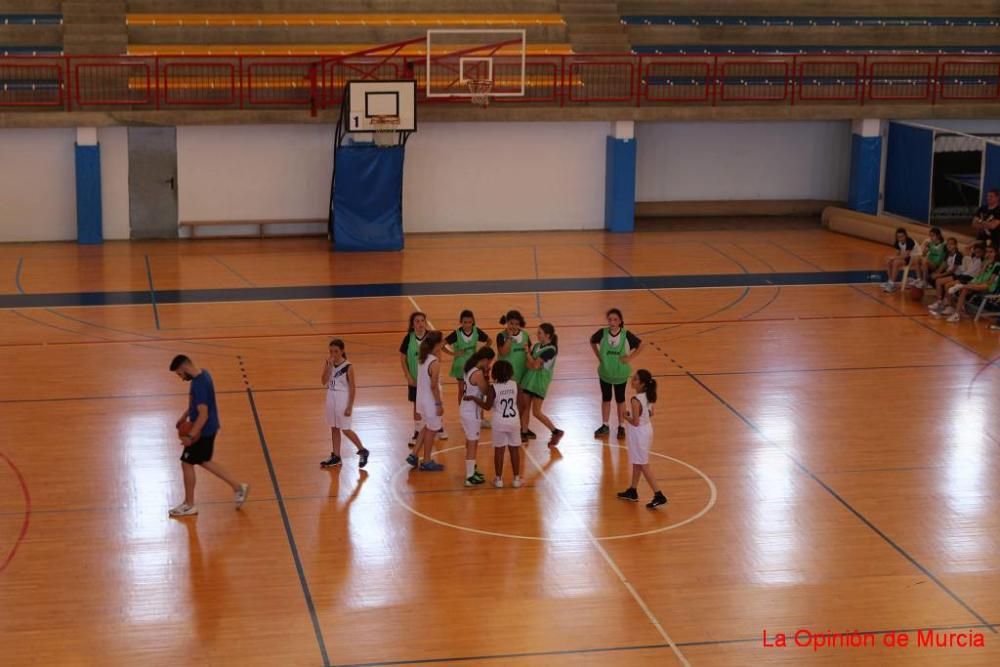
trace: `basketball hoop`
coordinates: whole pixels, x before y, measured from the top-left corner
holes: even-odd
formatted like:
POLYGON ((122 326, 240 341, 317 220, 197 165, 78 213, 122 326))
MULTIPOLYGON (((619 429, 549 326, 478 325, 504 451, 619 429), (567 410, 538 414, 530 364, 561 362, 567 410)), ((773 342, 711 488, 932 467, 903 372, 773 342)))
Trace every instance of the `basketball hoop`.
POLYGON ((468 79, 466 82, 470 93, 470 97, 472 104, 481 106, 485 108, 489 106, 491 93, 494 85, 492 80, 482 79, 468 79))
POLYGON ((373 141, 376 146, 384 147, 395 146, 398 142, 398 128, 401 122, 399 115, 372 115, 369 119, 373 135, 373 141))

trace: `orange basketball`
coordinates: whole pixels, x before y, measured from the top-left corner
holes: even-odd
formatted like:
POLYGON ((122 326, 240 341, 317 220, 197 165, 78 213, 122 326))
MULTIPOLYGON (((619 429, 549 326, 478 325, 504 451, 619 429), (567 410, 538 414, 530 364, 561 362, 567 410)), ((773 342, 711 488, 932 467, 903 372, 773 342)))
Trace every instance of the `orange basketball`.
POLYGON ((189 421, 185 421, 181 423, 178 429, 178 436, 182 439, 190 434, 193 428, 193 424, 189 421))
POLYGON ((906 289, 906 295, 908 299, 915 302, 919 302, 923 301, 925 293, 924 289, 915 286, 911 286, 906 289))

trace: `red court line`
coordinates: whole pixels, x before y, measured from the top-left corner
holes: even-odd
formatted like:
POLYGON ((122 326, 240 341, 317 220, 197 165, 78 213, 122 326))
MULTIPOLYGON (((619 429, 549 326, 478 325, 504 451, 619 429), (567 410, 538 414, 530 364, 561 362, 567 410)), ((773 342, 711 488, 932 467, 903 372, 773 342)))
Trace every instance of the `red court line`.
POLYGON ((23 476, 20 471, 11 459, 1 451, 0 456, 8 465, 18 480, 21 489, 25 504, 23 520, 20 532, 13 546, 2 562, 0 562, 0 573, 2 573, 13 559, 21 543, 27 534, 29 526, 31 513, 31 499, 27 484, 23 476))

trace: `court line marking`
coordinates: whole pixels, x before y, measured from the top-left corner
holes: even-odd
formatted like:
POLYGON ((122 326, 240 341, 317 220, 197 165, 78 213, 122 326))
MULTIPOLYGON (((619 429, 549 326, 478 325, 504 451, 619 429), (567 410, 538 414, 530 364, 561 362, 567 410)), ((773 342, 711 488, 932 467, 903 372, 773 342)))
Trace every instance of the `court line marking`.
POLYGON ((12 471, 19 484, 24 503, 23 516, 21 527, 12 547, 2 562, 0 562, 0 573, 2 573, 14 558, 28 531, 30 523, 30 518, 32 514, 32 503, 29 489, 25 479, 15 463, 4 453, 0 451, 0 457, 12 471))
POLYGON ((817 483, 840 504, 880 537, 887 544, 907 560, 939 588, 979 621, 981 625, 990 626, 991 633, 998 634, 996 629, 978 612, 974 609, 904 549, 866 517, 808 467, 789 452, 787 448, 773 441, 752 421, 740 412, 720 395, 701 381, 696 374, 688 372, 688 376, 742 422, 759 438, 783 453, 798 469, 817 483))
MULTIPOLYGON (((669 646, 684 667, 691 667, 689 662, 633 585, 627 578, 606 549, 590 530, 583 519, 579 517, 574 508, 558 485, 551 485, 557 496, 587 535, 589 541, 602 557, 645 614, 647 618, 669 646)), ((539 471, 544 480, 547 476, 544 468, 531 453, 530 448, 524 447, 524 452, 527 458, 539 471)), ((708 480, 713 491, 715 486, 708 480)), ((715 497, 713 492, 713 502, 715 497)))
POLYGON ((314 632, 322 658, 324 667, 330 667, 330 661, 317 612, 291 526, 290 519, 280 487, 263 430, 260 416, 255 403, 254 394, 245 369, 243 358, 238 356, 239 364, 246 387, 246 391, 259 440, 287 539, 291 552, 314 632))
POLYGON ((156 300, 156 296, 152 273, 150 259, 148 254, 144 255, 144 256, 152 309, 154 318, 156 330, 161 330, 160 321, 156 300))
MULTIPOLYGON (((619 263, 593 245, 589 245, 593 250, 620 270, 627 276, 637 281, 643 287, 644 283, 642 279, 636 276, 626 269, 619 263)), ((652 288, 646 287, 646 291, 671 309, 672 311, 677 312, 677 308, 670 303, 667 299, 659 294, 652 288)))
POLYGON ((424 312, 425 314, 425 320, 429 331, 430 330, 436 330, 432 322, 426 314, 426 312, 419 305, 413 296, 408 295, 407 298, 415 310, 415 311, 424 312))
MULTIPOLYGON (((524 535, 484 530, 450 523, 421 512, 410 505, 399 495, 397 479, 413 469, 406 464, 390 476, 390 490, 395 501, 409 512, 425 520, 445 527, 487 536, 552 543, 575 543, 592 540, 603 541, 621 540, 667 532, 682 527, 699 519, 710 511, 716 503, 718 494, 716 486, 709 476, 699 469, 686 462, 651 450, 649 454, 676 463, 691 470, 704 480, 709 488, 709 500, 701 510, 687 519, 651 530, 627 534, 596 537, 588 530, 589 538, 558 538, 524 535)), ((464 444, 436 451, 437 455, 465 449, 464 444)), ((625 446, 594 441, 586 444, 594 444, 626 450, 625 446)), ((481 441, 480 446, 490 445, 490 441, 481 441)), ((528 448, 523 446, 523 451, 528 452, 528 448)), ((546 477, 543 470, 542 478, 546 477)))
POLYGON ((24 262, 24 256, 19 257, 15 273, 15 285, 18 293, 23 295, 26 294, 21 282, 21 279, 24 262))

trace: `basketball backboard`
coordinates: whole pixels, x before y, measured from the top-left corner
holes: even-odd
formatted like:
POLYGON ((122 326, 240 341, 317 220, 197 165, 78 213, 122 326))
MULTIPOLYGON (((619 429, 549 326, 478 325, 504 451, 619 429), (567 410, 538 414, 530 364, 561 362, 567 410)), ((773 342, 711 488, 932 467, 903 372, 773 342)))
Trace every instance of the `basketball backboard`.
POLYGON ((489 81, 489 97, 524 97, 526 88, 527 46, 525 29, 432 29, 427 31, 425 92, 426 98, 442 98, 447 97, 472 98, 476 93, 469 83, 489 81))
POLYGON ((370 132, 378 130, 391 129, 402 132, 416 132, 416 81, 412 80, 382 81, 368 80, 348 81, 346 102, 348 106, 347 132, 370 132), (391 128, 379 125, 379 120, 388 117, 398 117, 399 123, 391 128))

